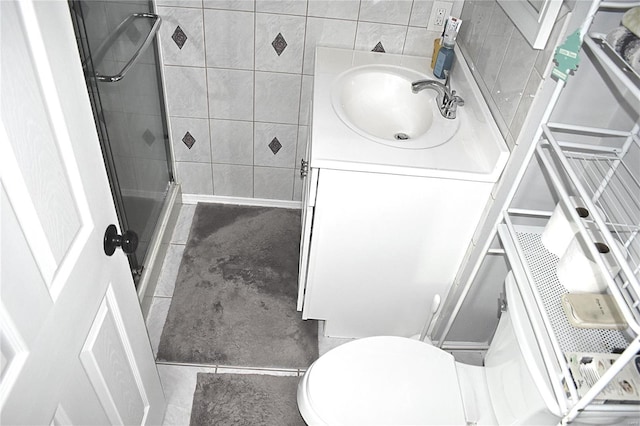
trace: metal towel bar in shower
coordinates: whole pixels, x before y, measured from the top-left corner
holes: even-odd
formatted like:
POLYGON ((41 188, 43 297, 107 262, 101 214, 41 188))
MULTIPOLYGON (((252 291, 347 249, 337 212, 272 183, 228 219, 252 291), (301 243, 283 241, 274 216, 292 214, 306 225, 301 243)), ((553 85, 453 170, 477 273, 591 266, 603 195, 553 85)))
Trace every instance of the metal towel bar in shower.
POLYGON ((110 49, 121 34, 128 30, 131 25, 138 19, 152 19, 153 23, 144 41, 137 49, 129 60, 119 72, 113 75, 103 75, 96 71, 94 76, 98 81, 111 83, 116 82, 122 79, 130 68, 135 64, 138 59, 150 45, 161 24, 161 18, 157 14, 147 13, 134 13, 129 16, 118 25, 114 30, 101 44, 98 48, 94 57, 94 61, 96 64, 100 63, 106 51, 110 49))

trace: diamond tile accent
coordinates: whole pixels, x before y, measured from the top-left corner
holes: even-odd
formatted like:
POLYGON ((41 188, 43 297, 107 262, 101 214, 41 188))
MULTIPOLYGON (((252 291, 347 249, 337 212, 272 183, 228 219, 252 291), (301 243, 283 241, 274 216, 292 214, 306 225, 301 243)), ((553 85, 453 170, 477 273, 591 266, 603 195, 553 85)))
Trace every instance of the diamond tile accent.
POLYGON ((134 45, 138 43, 141 39, 142 35, 138 29, 135 25, 130 25, 125 33, 129 39, 134 45))
POLYGON ((378 42, 374 48, 372 50, 373 52, 386 53, 384 48, 381 42, 378 42))
POLYGON ((278 33, 278 34, 275 38, 272 43, 271 43, 278 56, 280 56, 287 46, 286 40, 284 38, 281 33, 278 33))
POLYGON ((156 138, 153 134, 148 128, 143 134, 142 137, 145 142, 150 146, 155 142, 156 138))
POLYGON ((187 36, 180 27, 181 26, 177 26, 174 32, 171 37, 179 48, 180 49, 182 49, 188 38, 187 36))
POLYGON ((278 153, 278 151, 283 147, 277 138, 278 137, 274 137, 272 141, 268 145, 274 155, 278 153))
POLYGON ((187 149, 191 149, 193 145, 194 145, 196 141, 194 137, 187 131, 183 137, 182 140, 184 144, 189 148, 187 149))

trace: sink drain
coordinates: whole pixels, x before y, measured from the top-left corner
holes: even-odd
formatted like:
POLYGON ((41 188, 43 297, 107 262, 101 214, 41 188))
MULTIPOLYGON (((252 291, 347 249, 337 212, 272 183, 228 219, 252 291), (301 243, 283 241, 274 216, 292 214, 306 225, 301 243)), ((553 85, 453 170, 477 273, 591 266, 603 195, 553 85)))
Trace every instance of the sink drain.
POLYGON ((409 135, 405 134, 407 133, 400 133, 402 132, 394 134, 394 138, 397 140, 406 140, 410 139, 409 135))

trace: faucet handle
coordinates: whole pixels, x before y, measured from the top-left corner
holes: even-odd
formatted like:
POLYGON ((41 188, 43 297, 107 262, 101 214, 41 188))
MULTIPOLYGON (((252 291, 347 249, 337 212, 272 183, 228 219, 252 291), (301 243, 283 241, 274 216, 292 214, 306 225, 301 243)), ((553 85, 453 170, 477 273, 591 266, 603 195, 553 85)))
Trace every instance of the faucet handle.
POLYGON ((465 102, 464 103, 464 99, 457 95, 455 90, 452 90, 451 93, 451 101, 457 105, 460 106, 464 106, 465 102))

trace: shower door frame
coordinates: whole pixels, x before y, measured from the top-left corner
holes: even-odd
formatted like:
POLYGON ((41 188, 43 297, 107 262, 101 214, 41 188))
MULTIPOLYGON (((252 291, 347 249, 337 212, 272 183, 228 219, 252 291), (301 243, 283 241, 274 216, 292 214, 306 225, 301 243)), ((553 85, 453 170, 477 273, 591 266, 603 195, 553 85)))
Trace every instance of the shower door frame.
MULTIPOLYGON (((162 56, 157 32, 148 48, 152 48, 157 63, 155 69, 158 82, 158 91, 162 123, 168 175, 167 185, 161 211, 157 218, 153 233, 143 259, 139 259, 135 252, 127 256, 132 274, 141 300, 144 295, 146 285, 141 286, 142 277, 149 263, 153 263, 155 259, 150 257, 158 232, 158 228, 163 220, 163 214, 167 209, 167 203, 175 189, 175 174, 172 148, 170 138, 170 129, 168 119, 168 112, 166 104, 164 76, 162 70, 162 56)), ((97 81, 94 79, 89 85, 96 87, 93 94, 89 89, 89 96, 95 119, 106 169, 110 184, 112 196, 115 204, 119 224, 122 231, 129 229, 129 223, 118 177, 108 131, 106 127, 102 107, 101 95, 97 81)), ((82 24, 81 30, 85 36, 79 38, 83 51, 88 52, 85 66, 88 70, 87 75, 96 75, 90 46, 86 43, 87 35, 83 20, 74 19, 75 25, 82 24)), ((143 13, 157 13, 155 1, 149 0, 147 4, 150 10, 143 13)), ((68 0, 70 8, 77 6, 81 9, 81 3, 73 0, 68 0)))

